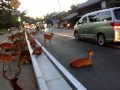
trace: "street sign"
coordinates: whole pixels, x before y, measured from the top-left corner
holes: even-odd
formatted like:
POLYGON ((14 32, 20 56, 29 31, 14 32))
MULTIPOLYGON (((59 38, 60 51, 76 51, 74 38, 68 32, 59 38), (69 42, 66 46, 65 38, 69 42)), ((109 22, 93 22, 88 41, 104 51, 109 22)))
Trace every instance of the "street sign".
POLYGON ((17 0, 11 0, 10 5, 11 6, 15 8, 16 10, 18 8, 21 3, 17 0))
POLYGON ((11 15, 20 15, 22 13, 20 11, 16 10, 11 10, 11 15))

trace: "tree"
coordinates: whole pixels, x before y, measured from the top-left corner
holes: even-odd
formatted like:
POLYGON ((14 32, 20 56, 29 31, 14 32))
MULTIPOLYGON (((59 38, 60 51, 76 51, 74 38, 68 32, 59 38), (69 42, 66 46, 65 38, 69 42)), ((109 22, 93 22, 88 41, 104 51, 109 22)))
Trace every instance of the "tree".
POLYGON ((6 26, 7 25, 8 25, 10 18, 10 9, 12 9, 12 7, 9 7, 11 6, 7 3, 11 0, 1 0, 0 3, 0 28, 5 28, 6 26))
POLYGON ((50 24, 51 23, 52 13, 50 15, 49 13, 44 17, 44 21, 48 24, 50 24))
POLYGON ((76 9, 77 11, 78 4, 74 5, 71 5, 70 7, 71 9, 67 12, 70 14, 77 12, 76 9))
POLYGON ((115 7, 119 7, 120 5, 120 0, 107 0, 107 7, 110 8, 115 7))

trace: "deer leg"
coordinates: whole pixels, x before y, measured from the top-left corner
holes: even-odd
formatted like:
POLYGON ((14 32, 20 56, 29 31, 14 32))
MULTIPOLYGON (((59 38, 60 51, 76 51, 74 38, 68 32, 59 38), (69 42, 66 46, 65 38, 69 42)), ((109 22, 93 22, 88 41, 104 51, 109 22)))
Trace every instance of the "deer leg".
POLYGON ((50 46, 51 44, 51 39, 50 41, 50 46))

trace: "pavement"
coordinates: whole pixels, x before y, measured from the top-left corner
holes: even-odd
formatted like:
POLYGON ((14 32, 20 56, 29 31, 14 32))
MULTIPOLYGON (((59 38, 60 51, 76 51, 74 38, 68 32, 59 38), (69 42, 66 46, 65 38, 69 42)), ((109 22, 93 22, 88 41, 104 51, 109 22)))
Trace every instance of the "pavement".
MULTIPOLYGON (((29 65, 21 65, 21 72, 19 76, 17 77, 19 77, 18 82, 19 86, 20 86, 25 90, 39 90, 38 87, 34 72, 32 64, 27 64, 29 65)), ((2 74, 2 70, 3 64, 4 63, 0 62, 0 90, 13 90, 11 86, 10 85, 9 81, 4 78, 3 78, 2 74)), ((13 33, 15 33, 15 31, 13 31, 10 33, 7 32, 0 35, 0 43, 5 42, 10 42, 7 37, 8 36, 9 36, 13 33)), ((16 63, 15 62, 10 66, 12 66, 12 70, 14 71, 16 67, 16 63)))

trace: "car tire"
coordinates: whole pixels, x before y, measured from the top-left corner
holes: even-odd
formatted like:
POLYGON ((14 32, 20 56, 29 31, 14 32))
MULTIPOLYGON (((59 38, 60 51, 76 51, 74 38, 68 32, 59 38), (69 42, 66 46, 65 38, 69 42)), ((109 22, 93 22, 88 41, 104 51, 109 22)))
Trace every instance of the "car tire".
POLYGON ((78 32, 75 32, 74 35, 76 40, 79 40, 80 39, 79 36, 78 32))
POLYGON ((103 45, 105 44, 105 36, 103 34, 99 34, 101 35, 98 35, 97 40, 98 44, 102 46, 103 45))

